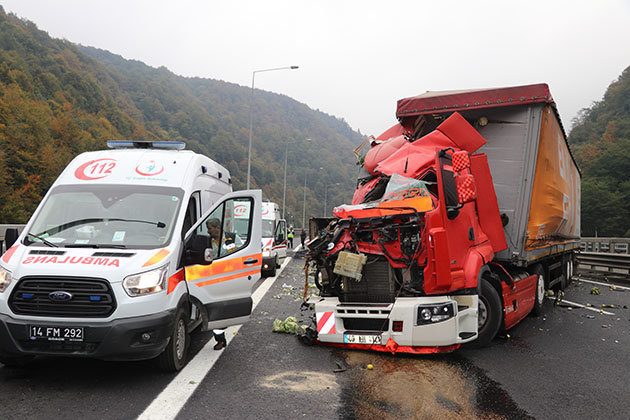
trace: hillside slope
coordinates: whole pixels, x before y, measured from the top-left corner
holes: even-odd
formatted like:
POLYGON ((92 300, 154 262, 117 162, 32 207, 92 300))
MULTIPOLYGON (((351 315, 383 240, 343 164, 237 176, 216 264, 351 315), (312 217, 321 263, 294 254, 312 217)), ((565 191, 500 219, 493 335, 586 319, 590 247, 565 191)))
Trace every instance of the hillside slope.
MULTIPOLYGON (((128 60, 106 51, 76 45, 64 40, 53 39, 30 22, 6 13, 0 9, 0 223, 22 223, 26 221, 57 175, 72 157, 83 151, 104 148, 106 139, 117 138, 185 140, 189 149, 206 154, 229 168, 236 189, 244 188, 247 168, 247 152, 251 90, 234 84, 208 79, 180 77, 164 68, 154 69, 138 61, 128 60)), ((256 90, 253 109, 254 127, 252 174, 252 186, 263 189, 264 195, 281 204, 282 195, 285 147, 289 141, 287 184, 287 211, 295 217, 295 224, 301 224, 304 176, 307 176, 307 215, 321 215, 325 186, 342 181, 342 185, 328 188, 328 204, 345 202, 353 189, 356 172, 352 150, 363 138, 343 121, 310 108, 286 96, 256 90)))
POLYGON ((582 236, 630 237, 630 163, 630 66, 623 71, 618 79, 609 86, 602 100, 583 110, 576 119, 569 139, 582 172, 582 236))

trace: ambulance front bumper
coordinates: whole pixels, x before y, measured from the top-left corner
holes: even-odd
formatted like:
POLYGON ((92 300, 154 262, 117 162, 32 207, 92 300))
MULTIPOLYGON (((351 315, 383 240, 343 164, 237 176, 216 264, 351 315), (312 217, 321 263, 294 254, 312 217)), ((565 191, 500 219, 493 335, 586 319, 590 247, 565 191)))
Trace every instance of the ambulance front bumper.
POLYGON ((326 298, 309 301, 315 304, 315 310, 318 323, 318 341, 324 344, 330 344, 352 348, 369 348, 373 350, 379 350, 378 346, 394 345, 401 348, 408 348, 412 352, 421 352, 421 348, 449 351, 477 338, 478 297, 474 294, 465 296, 445 296, 410 298, 397 298, 393 304, 378 304, 340 303, 337 298, 326 298), (435 321, 427 316, 436 310, 435 321))
POLYGON ((28 320, 16 319, 6 315, 0 315, 0 354, 7 357, 30 355, 49 355, 77 357, 85 357, 109 360, 143 360, 155 357, 161 353, 168 343, 174 327, 175 319, 175 310, 162 313, 116 320, 109 322, 48 322, 34 318, 28 320), (83 340, 79 341, 60 340, 56 338, 32 338, 30 331, 32 326, 60 328, 70 327, 83 329, 83 340))

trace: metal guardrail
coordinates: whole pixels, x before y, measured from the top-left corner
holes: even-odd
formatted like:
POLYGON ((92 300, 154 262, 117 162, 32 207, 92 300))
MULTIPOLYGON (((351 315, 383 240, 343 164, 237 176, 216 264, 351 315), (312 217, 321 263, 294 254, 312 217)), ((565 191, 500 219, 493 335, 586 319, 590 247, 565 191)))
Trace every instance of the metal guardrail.
POLYGON ((613 253, 618 254, 630 254, 630 238, 618 238, 596 237, 586 237, 580 239, 580 247, 582 251, 589 252, 613 253))
POLYGON ((591 270, 626 275, 630 277, 630 254, 599 253, 591 252, 581 252, 577 254, 577 261, 580 267, 587 267, 591 270))

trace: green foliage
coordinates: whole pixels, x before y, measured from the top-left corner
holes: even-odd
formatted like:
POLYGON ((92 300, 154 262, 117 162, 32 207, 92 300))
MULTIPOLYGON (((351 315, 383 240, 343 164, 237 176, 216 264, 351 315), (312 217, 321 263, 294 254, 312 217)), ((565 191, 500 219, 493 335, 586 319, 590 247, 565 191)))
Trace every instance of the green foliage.
POLYGON ((325 186, 341 181, 342 185, 328 188, 328 212, 336 205, 350 200, 357 172, 352 149, 362 141, 362 136, 351 129, 344 121, 309 108, 285 96, 257 90, 251 103, 251 88, 215 80, 180 77, 163 68, 152 68, 138 61, 128 60, 103 50, 75 45, 69 42, 51 38, 32 23, 4 13, 0 6, 0 223, 25 223, 54 180, 72 158, 81 152, 104 148, 106 139, 117 138, 184 140, 187 148, 209 156, 229 169, 236 190, 246 187, 250 105, 253 119, 252 166, 252 187, 262 189, 265 196, 282 205, 285 150, 289 142, 286 201, 289 222, 301 225, 304 179, 306 175, 306 217, 322 214, 325 186))
POLYGON ((574 126, 568 138, 582 172, 582 203, 581 214, 582 236, 608 236, 613 237, 630 236, 630 182, 627 177, 630 172, 630 67, 627 67, 617 81, 610 84, 602 101, 595 103, 592 107, 583 110, 574 121, 574 126))

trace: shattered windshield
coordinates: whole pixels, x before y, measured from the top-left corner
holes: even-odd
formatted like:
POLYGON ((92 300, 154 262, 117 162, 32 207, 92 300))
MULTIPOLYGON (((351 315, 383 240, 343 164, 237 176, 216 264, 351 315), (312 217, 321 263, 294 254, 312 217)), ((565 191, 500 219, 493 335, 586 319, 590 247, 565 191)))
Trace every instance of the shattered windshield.
POLYGON ((170 241, 184 192, 180 188, 130 185, 65 185, 53 189, 35 218, 24 243, 48 246, 104 248, 154 248, 166 246, 170 241))

